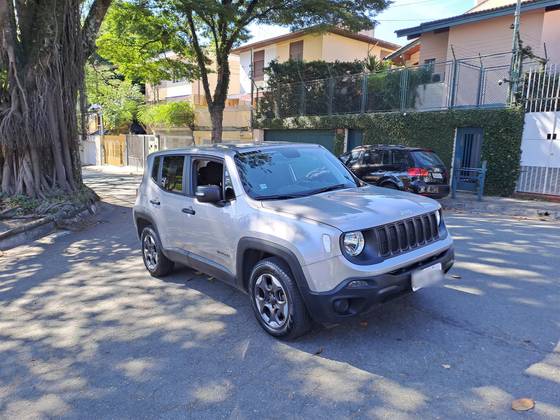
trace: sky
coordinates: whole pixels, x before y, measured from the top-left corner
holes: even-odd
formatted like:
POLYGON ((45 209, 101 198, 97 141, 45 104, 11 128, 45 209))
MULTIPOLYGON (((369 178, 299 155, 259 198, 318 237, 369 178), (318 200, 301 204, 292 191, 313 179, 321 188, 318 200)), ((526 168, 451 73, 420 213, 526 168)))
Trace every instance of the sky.
MULTIPOLYGON (((378 15, 375 19, 379 22, 375 32, 375 37, 402 45, 407 43, 406 38, 397 38, 394 32, 394 30, 415 26, 423 22, 444 18, 461 14, 465 12, 474 6, 475 0, 393 0, 393 4, 387 9, 378 15)), ((252 25, 250 30, 253 37, 249 42, 254 42, 284 34, 289 32, 289 29, 277 26, 261 25, 252 25)))

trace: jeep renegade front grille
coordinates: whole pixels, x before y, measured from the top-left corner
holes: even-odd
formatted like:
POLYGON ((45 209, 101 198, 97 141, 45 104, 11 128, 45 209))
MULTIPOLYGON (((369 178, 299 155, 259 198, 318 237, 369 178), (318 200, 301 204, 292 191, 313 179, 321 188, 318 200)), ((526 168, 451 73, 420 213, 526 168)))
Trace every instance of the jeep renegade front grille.
POLYGON ((382 257, 394 256, 423 246, 433 242, 439 239, 439 229, 435 212, 423 215, 378 227, 374 229, 376 235, 378 254, 382 257))

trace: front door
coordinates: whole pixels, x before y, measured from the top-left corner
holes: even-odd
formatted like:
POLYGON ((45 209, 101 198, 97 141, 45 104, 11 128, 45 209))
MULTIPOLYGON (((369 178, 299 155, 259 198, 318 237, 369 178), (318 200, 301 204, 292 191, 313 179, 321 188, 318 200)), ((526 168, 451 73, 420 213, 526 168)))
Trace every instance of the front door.
POLYGON ((455 148, 455 155, 454 164, 458 166, 457 178, 453 181, 457 183, 457 190, 476 191, 477 186, 477 182, 475 174, 466 170, 468 168, 481 168, 481 156, 483 137, 483 132, 482 128, 459 128, 457 132, 455 148))
POLYGON ((224 272, 227 276, 221 280, 228 280, 233 277, 235 269, 234 235, 235 227, 234 219, 236 212, 236 203, 235 196, 227 170, 224 170, 224 162, 218 159, 202 157, 194 157, 192 163, 193 192, 196 192, 196 187, 206 185, 217 185, 222 187, 223 202, 219 204, 202 203, 193 197, 193 220, 196 222, 191 225, 188 247, 195 267, 210 274, 220 277, 224 272))

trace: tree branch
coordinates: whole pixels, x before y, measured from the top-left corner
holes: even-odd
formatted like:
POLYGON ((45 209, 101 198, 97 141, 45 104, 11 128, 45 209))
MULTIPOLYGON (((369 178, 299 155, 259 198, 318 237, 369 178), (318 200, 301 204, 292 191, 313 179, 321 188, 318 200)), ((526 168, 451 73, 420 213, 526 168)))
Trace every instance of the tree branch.
POLYGON ((112 0, 94 0, 84 23, 82 30, 82 40, 84 55, 84 60, 91 55, 95 48, 95 42, 99 29, 112 0))
POLYGON ((187 21, 190 29, 193 46, 198 64, 200 68, 200 72, 203 86, 205 92, 206 100, 209 106, 213 106, 213 101, 208 78, 208 73, 206 65, 206 58, 203 50, 199 42, 198 37, 194 23, 192 11, 187 14, 187 21))

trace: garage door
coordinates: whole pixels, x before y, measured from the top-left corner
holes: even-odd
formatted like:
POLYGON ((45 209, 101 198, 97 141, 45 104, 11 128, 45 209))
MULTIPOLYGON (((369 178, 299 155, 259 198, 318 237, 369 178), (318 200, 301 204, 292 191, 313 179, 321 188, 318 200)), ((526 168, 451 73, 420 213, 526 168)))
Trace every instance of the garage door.
POLYGON ((320 144, 332 152, 334 149, 334 143, 335 137, 334 130, 265 130, 264 141, 283 141, 305 143, 309 143, 320 144))

